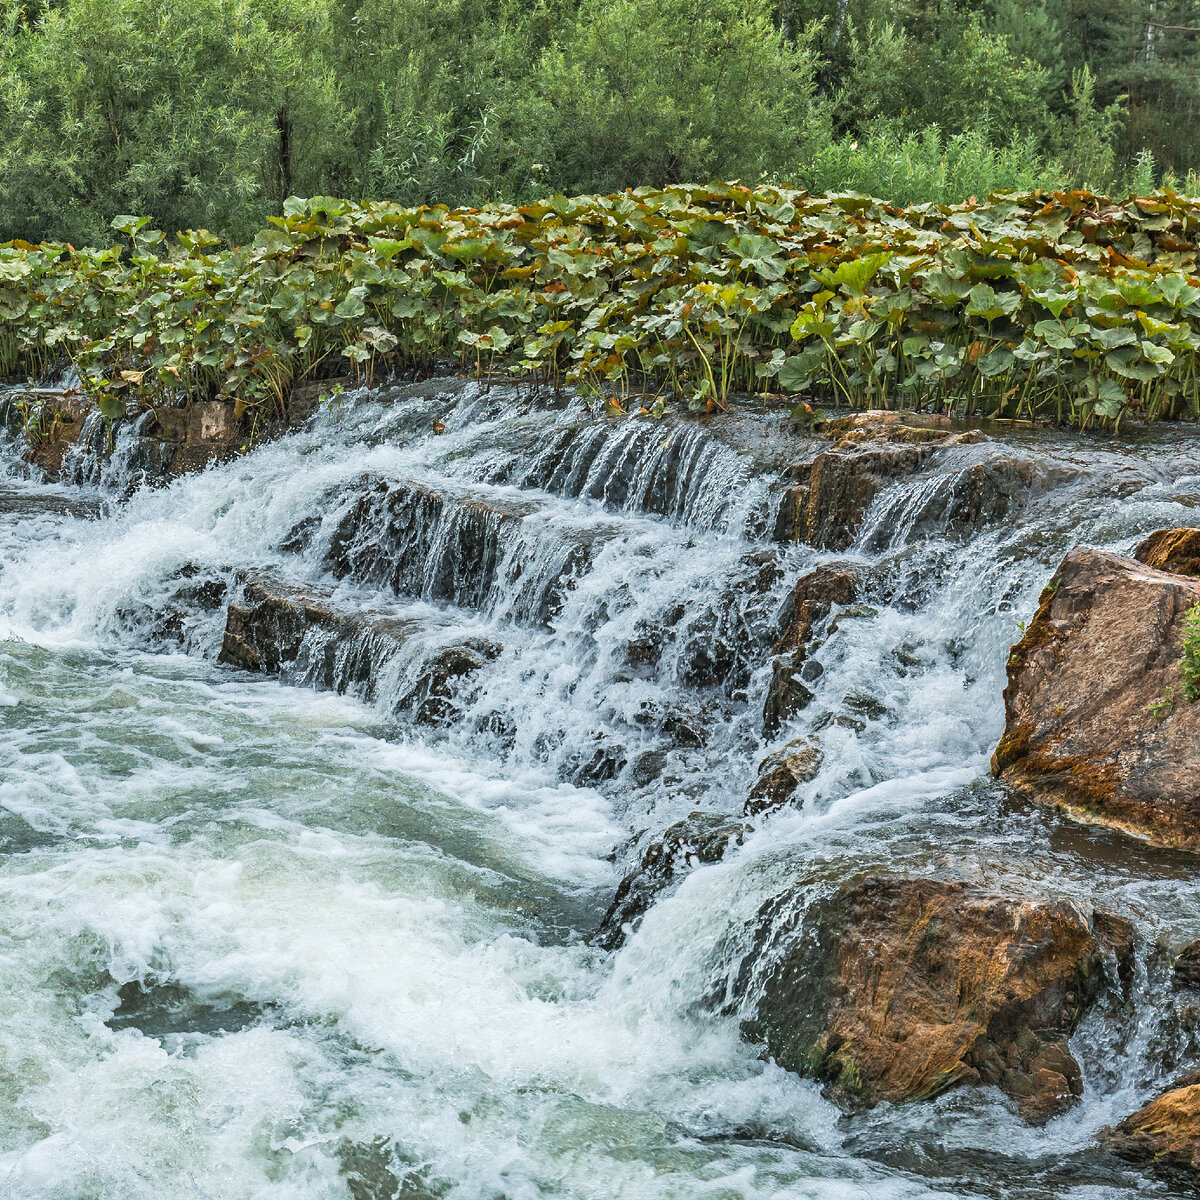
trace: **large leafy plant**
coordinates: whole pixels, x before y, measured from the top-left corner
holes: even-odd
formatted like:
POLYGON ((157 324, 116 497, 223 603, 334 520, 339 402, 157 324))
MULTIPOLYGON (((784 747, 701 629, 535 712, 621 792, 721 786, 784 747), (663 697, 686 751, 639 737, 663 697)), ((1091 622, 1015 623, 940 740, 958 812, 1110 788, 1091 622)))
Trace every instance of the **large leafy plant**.
POLYGON ((621 408, 633 400, 659 412, 673 398, 700 408, 724 408, 732 393, 761 391, 858 405, 943 410, 965 415, 1051 417, 1084 425, 1200 412, 1200 279, 1196 275, 1200 206, 1167 190, 1119 204, 1087 192, 995 194, 983 203, 893 208, 856 193, 818 197, 786 189, 716 184, 457 210, 317 198, 291 202, 249 246, 226 251, 204 230, 166 237, 139 218, 117 218, 124 245, 99 251, 13 242, 0 248, 0 373, 38 377, 70 359, 106 413, 224 396, 260 416, 282 410, 297 380, 352 371, 368 381, 395 367, 426 368, 450 357, 477 371, 511 370, 552 386, 573 383, 621 408))

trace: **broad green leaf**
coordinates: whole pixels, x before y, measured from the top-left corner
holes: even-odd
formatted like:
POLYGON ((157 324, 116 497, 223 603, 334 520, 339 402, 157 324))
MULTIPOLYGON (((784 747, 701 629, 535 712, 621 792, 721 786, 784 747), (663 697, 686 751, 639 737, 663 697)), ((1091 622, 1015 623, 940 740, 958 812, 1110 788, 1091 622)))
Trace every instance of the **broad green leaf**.
POLYGON ((977 360, 976 367, 980 374, 985 377, 991 377, 1001 374, 1012 367, 1014 360, 1013 352, 1005 347, 997 347, 977 360))

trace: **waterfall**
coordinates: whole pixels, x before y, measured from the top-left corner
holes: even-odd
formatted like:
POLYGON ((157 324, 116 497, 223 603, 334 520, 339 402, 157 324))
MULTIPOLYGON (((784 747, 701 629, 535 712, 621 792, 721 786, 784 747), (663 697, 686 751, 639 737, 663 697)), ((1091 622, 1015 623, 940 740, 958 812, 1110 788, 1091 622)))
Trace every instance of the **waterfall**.
POLYGON ((1195 1053, 1188 998, 1169 989, 1164 943, 1200 935, 1191 871, 1176 858, 1014 803, 986 770, 1003 725, 1004 659, 1062 553, 1079 542, 1125 551, 1150 529, 1193 523, 1200 496, 1200 449, 1169 428, 1132 443, 1057 433, 953 445, 877 492, 842 551, 775 540, 775 514, 822 442, 751 406, 727 416, 602 419, 579 405, 446 378, 344 395, 302 430, 166 486, 150 486, 138 424, 87 424, 56 486, 28 478, 8 445, 0 480, 0 901, 0 993, 7 998, 0 1048, 0 1193, 17 1196, 576 1197, 1137 1197, 1146 1183, 1093 1150, 1095 1131, 1133 1110, 1195 1053), (1072 1044, 1087 1082, 1083 1102, 1042 1129, 1026 1126, 987 1088, 844 1120, 816 1086, 765 1060, 740 1031, 788 937, 841 880, 875 871, 967 880, 1020 896, 1062 897, 1132 917, 1141 932, 1132 994, 1089 1015, 1072 1044), (696 810, 740 825, 721 861, 689 863, 617 951, 591 943, 619 880, 666 830, 696 810), (806 698, 767 733, 763 720, 798 579, 823 566, 851 574, 856 594, 815 621, 801 670, 806 698), (820 765, 795 805, 744 817, 760 759, 801 737, 820 745, 820 765))

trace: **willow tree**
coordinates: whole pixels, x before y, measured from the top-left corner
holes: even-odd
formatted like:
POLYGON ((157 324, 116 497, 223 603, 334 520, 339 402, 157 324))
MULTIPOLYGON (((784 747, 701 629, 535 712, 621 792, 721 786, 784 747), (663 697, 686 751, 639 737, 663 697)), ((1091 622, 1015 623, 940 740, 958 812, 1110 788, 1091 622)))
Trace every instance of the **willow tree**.
POLYGON ((283 5, 265 0, 76 0, 40 9, 31 20, 27 5, 4 0, 0 45, 0 240, 15 236, 97 243, 110 241, 109 221, 118 212, 138 212, 166 227, 208 227, 236 238, 249 235, 296 186, 314 190, 336 173, 344 130, 338 92, 321 57, 321 0, 283 5))

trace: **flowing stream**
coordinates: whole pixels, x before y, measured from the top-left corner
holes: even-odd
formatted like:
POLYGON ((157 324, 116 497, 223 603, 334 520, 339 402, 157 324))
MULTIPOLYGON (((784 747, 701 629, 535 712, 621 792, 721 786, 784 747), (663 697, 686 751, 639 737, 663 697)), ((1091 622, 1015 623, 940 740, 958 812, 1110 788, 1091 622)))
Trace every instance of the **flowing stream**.
POLYGON ((1132 440, 1049 434, 956 447, 878 496, 850 550, 835 554, 770 541, 786 463, 805 456, 806 440, 753 410, 713 421, 596 420, 574 404, 536 405, 508 390, 448 380, 345 395, 302 431, 163 489, 139 488, 134 437, 102 464, 93 429, 66 465, 76 484, 38 483, 6 447, 0 492, 0 1196, 32 1200, 381 1200, 998 1198, 1095 1200, 1174 1193, 1094 1148, 1095 1132, 1133 1111, 1198 1055, 1200 1001, 1170 981, 1170 953, 1200 933, 1193 861, 1014 802, 987 774, 1001 729, 1005 655, 1063 552, 1081 542, 1126 551, 1149 529, 1198 523, 1200 448, 1190 431, 1164 430, 1132 440), (995 1090, 957 1090, 936 1101, 845 1117, 812 1084, 769 1063, 739 1033, 755 994, 726 1002, 757 911, 773 896, 795 907, 864 869, 968 879, 1017 895, 1073 897, 1134 919, 1140 936, 1134 994, 1093 1010, 1071 1043, 1087 1082, 1083 1102, 1042 1128, 1027 1127, 995 1090), (695 809, 738 815, 763 754, 792 737, 816 733, 826 756, 802 806, 756 819, 743 844, 666 893, 617 952, 589 943, 621 877, 656 834, 695 809), (317 590, 335 608, 387 623, 388 639, 309 639, 281 681, 218 664, 227 602, 256 577, 317 590), (860 563, 868 579, 863 601, 842 611, 813 655, 812 704, 767 741, 761 731, 771 654, 797 577, 828 559, 860 563), (947 527, 947 496, 969 466, 1016 456, 1024 469, 1020 510, 963 534, 947 527), (447 706, 421 688, 439 654, 465 643, 482 663, 447 706))

